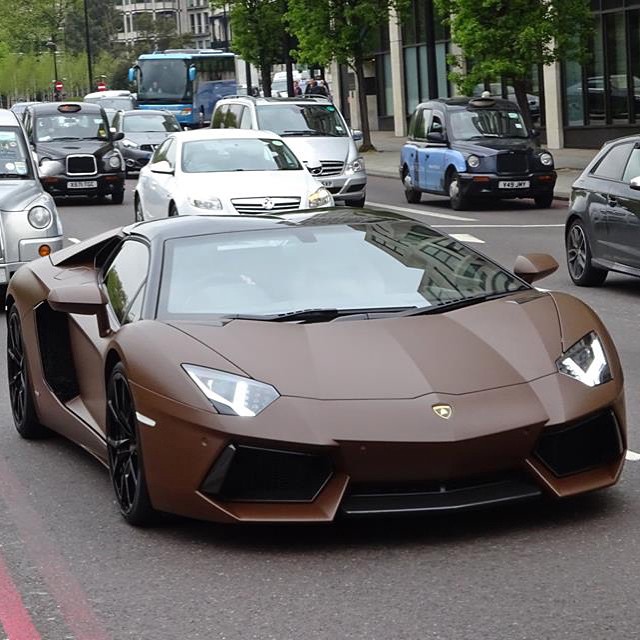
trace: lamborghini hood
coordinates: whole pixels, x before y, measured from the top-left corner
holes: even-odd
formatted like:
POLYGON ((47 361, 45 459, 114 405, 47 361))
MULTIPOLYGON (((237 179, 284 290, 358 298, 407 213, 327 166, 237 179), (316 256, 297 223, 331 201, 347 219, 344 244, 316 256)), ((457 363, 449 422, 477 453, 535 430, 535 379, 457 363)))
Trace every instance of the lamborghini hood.
POLYGON ((306 324, 234 320, 222 326, 188 323, 173 323, 176 327, 226 358, 252 378, 272 384, 283 395, 322 399, 389 399, 412 398, 435 392, 458 395, 526 383, 556 372, 555 360, 561 355, 561 331, 556 307, 550 294, 528 293, 487 302, 441 314, 410 317, 306 324))

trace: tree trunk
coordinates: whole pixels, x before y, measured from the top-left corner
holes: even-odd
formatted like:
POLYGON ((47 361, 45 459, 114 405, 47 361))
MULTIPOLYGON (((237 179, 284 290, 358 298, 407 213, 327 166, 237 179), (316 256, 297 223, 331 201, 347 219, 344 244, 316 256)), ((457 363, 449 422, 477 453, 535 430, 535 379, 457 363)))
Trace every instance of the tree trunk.
POLYGON ((523 79, 513 79, 513 83, 516 99, 522 113, 526 128, 527 128, 527 132, 531 132, 533 128, 533 124, 528 101, 526 89, 526 81, 523 79))
POLYGON ((265 97, 271 97, 271 64, 262 63, 260 69, 261 73, 262 85, 263 93, 265 97))
POLYGON ((358 99, 358 110, 361 130, 363 135, 362 143, 360 147, 360 151, 374 151, 376 150, 372 143, 368 117, 367 99, 365 90, 364 61, 362 56, 357 56, 354 60, 354 69, 356 77, 356 83, 358 99))

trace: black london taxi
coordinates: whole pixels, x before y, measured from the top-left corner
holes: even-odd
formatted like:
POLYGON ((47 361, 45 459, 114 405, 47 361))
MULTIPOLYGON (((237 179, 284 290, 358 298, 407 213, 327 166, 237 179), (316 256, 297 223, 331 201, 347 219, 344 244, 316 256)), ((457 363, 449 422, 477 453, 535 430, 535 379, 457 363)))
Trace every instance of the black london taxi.
POLYGON ((473 198, 533 198, 537 207, 551 207, 556 176, 552 154, 539 147, 536 132, 527 130, 519 109, 512 101, 484 96, 479 98, 461 97, 431 100, 418 105, 411 119, 408 140, 401 152, 400 173, 407 201, 414 204, 420 202, 423 192, 449 196, 452 208, 458 210, 468 208, 473 198))
POLYGON ((120 152, 113 144, 124 135, 112 133, 104 110, 98 105, 87 103, 44 103, 28 106, 24 115, 24 124, 31 145, 37 156, 39 176, 45 190, 55 197, 74 196, 88 196, 103 197, 110 194, 112 203, 121 204, 124 198, 125 178, 125 164, 120 152))

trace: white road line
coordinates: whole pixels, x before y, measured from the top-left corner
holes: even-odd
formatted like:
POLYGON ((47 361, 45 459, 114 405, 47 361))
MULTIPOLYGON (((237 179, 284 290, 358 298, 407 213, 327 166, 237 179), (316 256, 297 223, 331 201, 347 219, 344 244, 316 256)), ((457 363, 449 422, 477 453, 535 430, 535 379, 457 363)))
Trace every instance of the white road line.
POLYGON ((627 450, 625 456, 627 461, 640 461, 640 454, 630 450, 627 450))
POLYGON ((522 228, 556 228, 565 227, 565 224, 441 224, 439 225, 431 225, 435 228, 503 228, 507 229, 522 228))
POLYGON ((401 213, 416 213, 432 217, 449 220, 460 221, 474 221, 478 219, 472 218, 441 213, 423 209, 417 209, 406 207, 402 207, 380 203, 371 202, 367 201, 366 206, 371 208, 382 209, 400 212, 401 213))
POLYGON ((73 237, 69 237, 68 239, 71 243, 76 244, 81 242, 80 239, 73 237))
POLYGON ((470 234, 464 233, 458 233, 456 234, 450 234, 453 238, 461 242, 468 243, 477 243, 484 244, 485 241, 474 236, 470 234))

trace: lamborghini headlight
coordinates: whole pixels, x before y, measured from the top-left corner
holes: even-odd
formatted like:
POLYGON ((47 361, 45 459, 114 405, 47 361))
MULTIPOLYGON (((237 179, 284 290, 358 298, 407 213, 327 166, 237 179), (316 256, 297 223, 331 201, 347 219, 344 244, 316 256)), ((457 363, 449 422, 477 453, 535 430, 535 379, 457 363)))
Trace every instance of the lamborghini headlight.
POLYGON ((188 199, 189 204, 194 207, 199 209, 212 210, 222 210, 222 204, 219 198, 211 197, 197 197, 189 196, 188 199))
POLYGON ((590 387, 594 387, 611 380, 612 376, 601 341, 595 332, 590 332, 566 351, 556 362, 557 367, 559 372, 577 380, 590 387))
POLYGON ((252 417, 257 415, 272 403, 280 396, 276 389, 270 385, 247 378, 216 370, 189 364, 183 364, 182 367, 198 387, 211 402, 218 412, 225 415, 252 417))
POLYGON ((328 190, 322 187, 310 194, 308 199, 310 208, 327 207, 334 206, 333 198, 331 194, 328 190))

